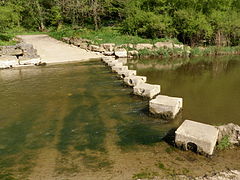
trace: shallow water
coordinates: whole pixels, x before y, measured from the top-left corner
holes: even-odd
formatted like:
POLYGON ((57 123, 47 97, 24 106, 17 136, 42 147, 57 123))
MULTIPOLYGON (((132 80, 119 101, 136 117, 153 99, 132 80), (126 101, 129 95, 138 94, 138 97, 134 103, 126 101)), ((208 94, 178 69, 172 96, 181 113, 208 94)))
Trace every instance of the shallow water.
MULTIPOLYGON (((181 116, 177 119, 168 123, 159 119, 148 117, 147 108, 148 101, 131 95, 131 88, 124 87, 121 81, 117 79, 103 63, 98 60, 94 60, 89 62, 17 69, 5 70, 0 71, 0 124, 0 179, 130 179, 144 176, 173 177, 177 174, 201 175, 214 170, 222 170, 226 168, 240 169, 240 157, 239 149, 235 149, 224 152, 218 152, 211 160, 193 153, 179 150, 166 143, 165 138, 169 131, 179 126, 182 121, 181 116)), ((199 74, 194 74, 195 65, 174 66, 174 70, 162 70, 158 68, 141 68, 141 62, 131 62, 131 66, 136 67, 140 73, 148 76, 149 82, 162 84, 163 93, 184 97, 184 109, 183 116, 192 119, 207 122, 212 119, 211 123, 231 122, 230 117, 239 123, 239 115, 237 111, 239 96, 239 64, 237 60, 234 65, 225 60, 229 68, 224 67, 215 74, 211 68, 205 70, 200 65, 199 74), (215 107, 208 94, 207 101, 198 96, 205 89, 215 93, 211 96, 217 99, 221 97, 221 101, 225 101, 231 98, 225 106, 230 109, 220 116, 227 117, 215 121, 216 114, 211 115, 212 111, 219 111, 216 109, 212 110, 208 107, 215 107), (212 85, 211 78, 215 78, 216 82, 224 84, 212 85), (197 110, 192 111, 191 107, 201 110, 200 114, 197 110), (212 116, 208 119, 204 118, 208 114, 212 116), (230 92, 227 96, 221 91, 230 92), (214 87, 220 90, 212 91, 214 87), (236 77, 228 79, 228 76, 236 77), (237 106, 231 107, 232 103, 237 106), (202 113, 204 109, 209 110, 202 113), (204 82, 209 82, 206 86, 204 82), (162 77, 160 81, 158 76, 162 77)), ((201 94, 206 95, 208 91, 206 90, 201 94)), ((223 105, 219 103, 220 110, 223 105)))

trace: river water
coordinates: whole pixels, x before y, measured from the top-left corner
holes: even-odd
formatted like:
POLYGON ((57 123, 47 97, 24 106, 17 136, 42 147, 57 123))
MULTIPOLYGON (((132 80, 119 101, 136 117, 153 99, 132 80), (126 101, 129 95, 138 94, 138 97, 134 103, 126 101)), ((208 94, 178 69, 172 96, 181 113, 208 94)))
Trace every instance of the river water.
POLYGON ((154 83, 162 85, 162 93, 173 96, 179 96, 184 98, 184 109, 177 119, 169 122, 153 118, 148 115, 147 107, 148 101, 131 94, 132 89, 124 86, 120 80, 99 60, 93 60, 89 62, 68 64, 52 65, 44 67, 33 67, 0 71, 0 179, 133 179, 144 177, 173 178, 178 174, 184 174, 192 176, 203 175, 210 172, 231 169, 240 169, 240 158, 239 147, 226 151, 218 151, 211 159, 189 152, 181 151, 169 144, 170 139, 168 135, 171 130, 177 128, 185 118, 216 125, 231 122, 240 124, 240 114, 239 110, 240 104, 240 62, 238 56, 202 60, 197 58, 190 60, 184 59, 164 61, 164 64, 159 60, 129 60, 129 66, 138 70, 138 75, 146 75, 149 83, 154 83))

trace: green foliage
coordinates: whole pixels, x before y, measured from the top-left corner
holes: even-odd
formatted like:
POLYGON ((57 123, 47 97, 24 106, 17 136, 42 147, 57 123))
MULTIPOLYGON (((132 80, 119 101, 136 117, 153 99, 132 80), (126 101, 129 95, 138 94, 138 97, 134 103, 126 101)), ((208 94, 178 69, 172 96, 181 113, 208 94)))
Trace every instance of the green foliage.
POLYGON ((219 150, 223 150, 229 147, 231 144, 229 140, 229 136, 224 136, 218 144, 217 147, 219 150))
POLYGON ((133 179, 155 179, 153 178, 159 175, 157 172, 151 172, 146 171, 136 174, 133 175, 133 179))

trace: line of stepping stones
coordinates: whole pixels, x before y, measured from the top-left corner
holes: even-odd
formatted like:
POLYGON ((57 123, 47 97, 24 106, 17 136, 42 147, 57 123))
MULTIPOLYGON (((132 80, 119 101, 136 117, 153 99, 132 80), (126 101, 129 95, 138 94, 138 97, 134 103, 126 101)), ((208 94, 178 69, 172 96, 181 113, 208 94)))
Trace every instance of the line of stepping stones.
POLYGON ((107 57, 102 57, 102 61, 106 63, 112 70, 112 72, 116 72, 126 85, 133 87, 133 94, 140 96, 149 98, 150 99, 149 104, 149 110, 151 114, 158 116, 164 119, 174 119, 178 113, 179 113, 183 106, 183 99, 178 97, 172 97, 164 95, 160 95, 161 90, 161 86, 160 85, 152 84, 147 83, 147 77, 143 76, 138 76, 136 70, 130 70, 121 59, 117 60, 113 57, 105 56, 107 57))

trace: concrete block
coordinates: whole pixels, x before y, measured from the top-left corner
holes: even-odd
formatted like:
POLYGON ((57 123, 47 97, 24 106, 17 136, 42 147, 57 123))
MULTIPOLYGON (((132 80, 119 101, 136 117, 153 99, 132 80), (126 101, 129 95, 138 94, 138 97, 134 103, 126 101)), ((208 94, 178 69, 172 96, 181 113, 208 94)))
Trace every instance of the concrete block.
POLYGON ((134 85, 133 92, 136 96, 137 95, 150 98, 151 99, 155 96, 159 94, 160 92, 160 85, 154 85, 146 83, 139 83, 141 84, 137 84, 135 87, 134 85))
POLYGON ((124 71, 128 70, 128 66, 124 66, 120 65, 121 66, 112 66, 112 72, 124 71))
POLYGON ((132 76, 136 76, 137 73, 136 70, 128 70, 124 71, 117 71, 118 74, 120 78, 124 79, 126 77, 132 76))
POLYGON ((115 59, 115 57, 109 56, 108 57, 104 56, 103 58, 102 56, 102 61, 106 63, 112 61, 116 60, 115 59))
POLYGON ((182 98, 172 97, 162 95, 158 95, 157 97, 149 102, 149 109, 151 113, 155 115, 159 115, 164 118, 169 119, 174 119, 175 117, 179 112, 182 109, 183 105, 183 100, 182 98))
POLYGON ((136 86, 140 84, 145 83, 147 79, 147 77, 143 76, 129 76, 124 78, 124 83, 128 85, 129 86, 136 86))
POLYGON ((176 130, 175 134, 176 134, 175 138, 175 142, 178 147, 182 147, 186 150, 191 150, 204 154, 208 155, 212 155, 217 141, 219 130, 215 127, 211 125, 201 123, 192 121, 190 120, 185 120, 180 127, 176 130))
POLYGON ((118 61, 119 60, 114 60, 116 61, 112 61, 107 63, 110 67, 117 66, 123 66, 123 63, 118 61))

